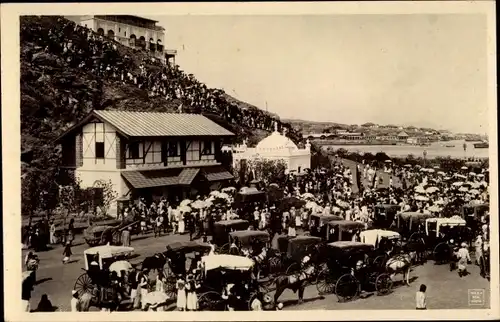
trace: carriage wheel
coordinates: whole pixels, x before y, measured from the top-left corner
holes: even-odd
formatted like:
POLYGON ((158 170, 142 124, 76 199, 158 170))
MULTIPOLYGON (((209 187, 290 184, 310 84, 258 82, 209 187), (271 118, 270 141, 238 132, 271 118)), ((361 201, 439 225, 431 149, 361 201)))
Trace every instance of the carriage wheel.
POLYGON ((357 296, 359 292, 359 282, 355 277, 350 274, 343 274, 338 280, 335 287, 335 292, 339 302, 346 302, 351 300, 357 296))
POLYGON ((95 295, 96 288, 92 281, 90 277, 87 273, 83 273, 85 274, 80 275, 77 279, 74 286, 74 290, 77 291, 79 297, 86 293, 91 293, 89 294, 95 295))
POLYGON ((175 278, 167 278, 167 281, 166 281, 164 290, 168 297, 168 298, 173 300, 177 298, 177 295, 176 282, 175 278))
POLYGON ((433 254, 435 264, 442 264, 447 262, 450 260, 452 251, 451 246, 444 242, 440 242, 434 249, 433 254))
POLYGON ((230 245, 228 242, 227 244, 225 244, 219 247, 217 251, 220 254, 227 254, 229 253, 230 245))
POLYGON ((392 288, 393 282, 389 275, 385 273, 384 273, 377 276, 375 282, 375 291, 376 289, 378 295, 384 295, 388 294, 391 290, 392 288))
POLYGON ((274 279, 270 278, 268 278, 264 281, 259 283, 259 290, 263 293, 268 293, 274 290, 273 287, 274 283, 274 279))
POLYGON ((373 266, 377 268, 378 269, 383 269, 388 260, 388 256, 384 254, 385 255, 380 255, 376 257, 373 261, 373 266))
POLYGON ((328 294, 332 294, 335 290, 335 281, 328 268, 326 268, 319 272, 317 279, 316 280, 316 287, 318 291, 319 295, 328 294))
POLYGON ((296 263, 292 263, 287 269, 286 271, 286 275, 289 276, 300 271, 300 265, 296 263))
POLYGON ((220 294, 214 291, 208 291, 210 292, 203 293, 200 297, 198 302, 199 304, 199 310, 202 311, 223 311, 224 309, 223 304, 222 306, 221 296, 220 294))

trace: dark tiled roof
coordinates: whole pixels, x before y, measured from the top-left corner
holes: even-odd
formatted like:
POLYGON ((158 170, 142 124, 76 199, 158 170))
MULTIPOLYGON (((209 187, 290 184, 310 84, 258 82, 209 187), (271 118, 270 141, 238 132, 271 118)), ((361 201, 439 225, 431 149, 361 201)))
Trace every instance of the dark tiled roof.
POLYGON ((234 178, 234 176, 222 167, 210 167, 212 168, 207 168, 203 169, 203 174, 208 181, 216 181, 229 180, 234 178))
POLYGON ((180 172, 181 174, 182 169, 169 169, 165 170, 158 170, 136 171, 124 171, 121 173, 125 180, 129 182, 133 187, 137 189, 154 187, 178 185, 179 180, 178 179, 180 172))
POLYGON ((202 115, 196 114, 182 114, 154 112, 108 111, 110 110, 97 110, 93 112, 101 119, 109 123, 126 135, 132 137, 149 137, 172 136, 233 136, 234 134, 202 115))
POLYGON ((178 184, 181 185, 190 185, 200 170, 199 168, 184 168, 181 172, 178 177, 178 184))

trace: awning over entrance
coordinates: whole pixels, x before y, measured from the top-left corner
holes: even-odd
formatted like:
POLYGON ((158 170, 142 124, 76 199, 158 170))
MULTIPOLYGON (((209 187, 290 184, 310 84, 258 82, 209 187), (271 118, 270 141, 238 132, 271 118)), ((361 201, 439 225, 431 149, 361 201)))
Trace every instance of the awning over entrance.
POLYGON ((208 168, 204 168, 202 172, 204 177, 210 182, 228 180, 232 179, 235 177, 229 172, 221 167, 212 167, 208 168))
POLYGON ((182 170, 178 177, 178 184, 181 185, 190 185, 193 181, 200 170, 199 168, 186 168, 182 170))
POLYGON ((166 186, 174 186, 179 184, 179 176, 184 169, 167 169, 165 170, 129 171, 123 171, 121 174, 124 179, 132 185, 136 189, 157 187, 166 186))
POLYGON ((149 188, 165 186, 187 186, 191 185, 196 177, 200 172, 206 180, 210 182, 228 180, 233 179, 233 175, 223 168, 216 166, 214 167, 206 167, 200 168, 196 167, 190 168, 176 168, 172 169, 150 170, 123 171, 121 174, 124 179, 135 189, 149 188))

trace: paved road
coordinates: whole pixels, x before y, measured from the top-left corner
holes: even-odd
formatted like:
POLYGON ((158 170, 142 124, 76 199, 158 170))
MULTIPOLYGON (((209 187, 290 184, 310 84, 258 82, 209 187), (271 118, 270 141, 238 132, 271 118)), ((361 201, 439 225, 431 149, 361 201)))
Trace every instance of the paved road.
MULTIPOLYGON (((471 264, 469 268, 472 274, 463 278, 458 277, 457 272, 450 272, 447 266, 437 266, 430 262, 423 266, 415 267, 410 276, 417 279, 409 286, 396 286, 393 293, 385 296, 378 296, 374 295, 347 303, 339 303, 335 295, 330 295, 320 298, 314 285, 307 287, 304 297, 305 301, 302 305, 297 305, 297 295, 290 291, 286 291, 279 299, 285 304, 285 310, 338 309, 413 309, 415 304, 415 293, 420 284, 424 282, 428 287, 428 305, 429 309, 485 308, 485 306, 468 306, 468 289, 486 289, 486 303, 489 303, 489 282, 479 276, 479 269, 471 264)), ((35 288, 32 294, 31 305, 34 310, 42 294, 47 294, 53 305, 58 307, 58 311, 69 311, 70 305, 71 291, 78 276, 84 272, 80 268, 84 268, 82 252, 88 247, 77 235, 76 245, 72 250, 75 255, 71 257, 71 263, 63 265, 61 261, 62 257, 62 247, 58 246, 51 250, 38 254, 41 261, 37 276, 39 283, 35 288)), ((139 256, 131 260, 132 263, 141 262, 145 257, 164 250, 168 241, 188 240, 188 236, 171 235, 155 238, 150 235, 145 235, 149 237, 139 236, 132 240, 132 245, 139 256)), ((402 276, 398 276, 395 280, 399 280, 402 276)))

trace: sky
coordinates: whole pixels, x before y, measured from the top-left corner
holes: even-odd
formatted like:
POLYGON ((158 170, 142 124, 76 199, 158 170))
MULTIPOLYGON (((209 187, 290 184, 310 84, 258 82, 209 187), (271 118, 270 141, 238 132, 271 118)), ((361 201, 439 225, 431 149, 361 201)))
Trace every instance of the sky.
POLYGON ((369 14, 332 15, 298 15, 268 16, 244 15, 222 16, 206 15, 150 16, 166 29, 165 42, 167 48, 179 50, 175 61, 184 71, 191 73, 210 87, 221 88, 234 97, 262 108, 278 114, 282 118, 287 118, 355 124, 369 123, 425 126, 457 132, 484 133, 488 132, 487 81, 487 16, 471 14, 397 14, 389 15, 369 14))

